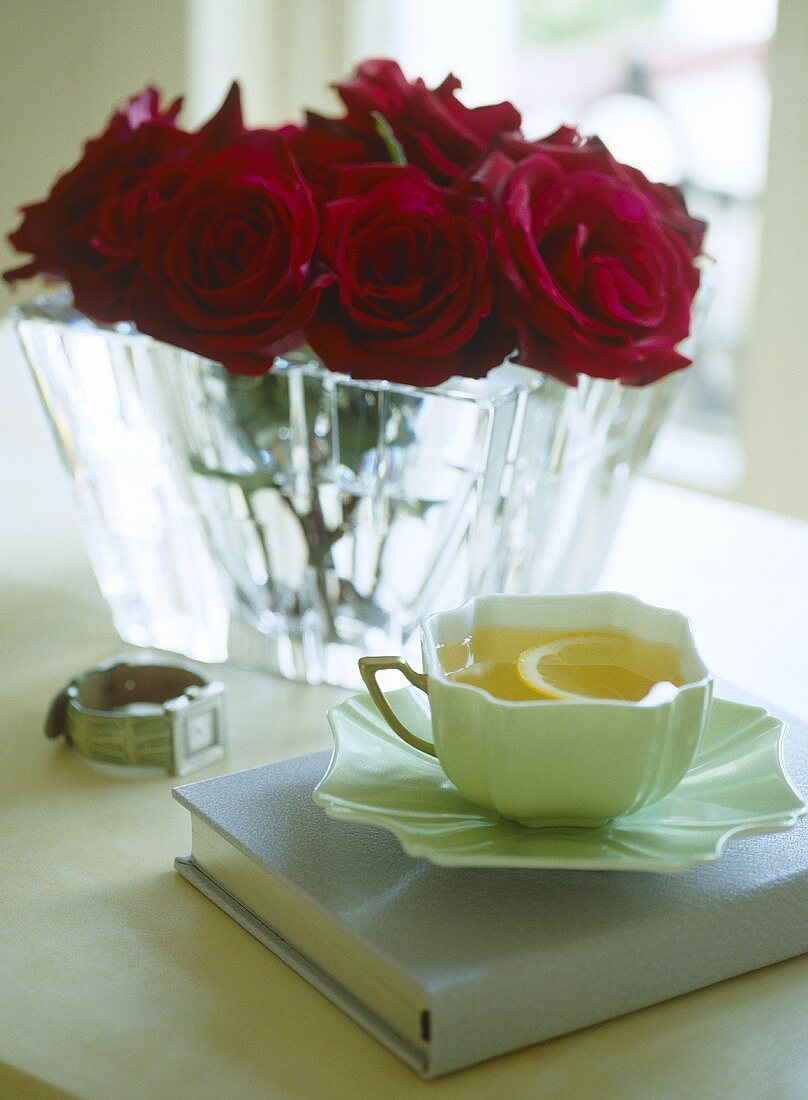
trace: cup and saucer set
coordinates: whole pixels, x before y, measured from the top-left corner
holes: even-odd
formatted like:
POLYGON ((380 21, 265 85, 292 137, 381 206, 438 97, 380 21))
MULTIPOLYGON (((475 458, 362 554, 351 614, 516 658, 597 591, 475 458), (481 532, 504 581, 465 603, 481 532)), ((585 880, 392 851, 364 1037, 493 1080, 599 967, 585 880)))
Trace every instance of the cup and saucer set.
POLYGON ((679 612, 660 609, 618 592, 565 596, 484 596, 427 618, 420 628, 424 673, 415 672, 401 658, 365 657, 359 667, 369 693, 354 696, 328 712, 335 742, 330 767, 314 792, 314 800, 334 819, 378 826, 395 834, 407 854, 450 866, 678 872, 719 859, 728 840, 737 835, 790 828, 807 809, 783 768, 784 723, 760 708, 713 697, 713 680, 696 647, 689 621, 679 612), (411 686, 384 693, 378 682, 379 672, 402 671, 411 686))

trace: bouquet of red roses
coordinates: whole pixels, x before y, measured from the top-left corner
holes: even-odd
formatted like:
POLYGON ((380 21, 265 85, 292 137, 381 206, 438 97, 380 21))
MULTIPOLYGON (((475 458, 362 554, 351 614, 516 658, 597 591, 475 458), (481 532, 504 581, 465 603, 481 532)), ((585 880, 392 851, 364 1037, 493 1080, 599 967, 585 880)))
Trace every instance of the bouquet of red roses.
POLYGON ((23 208, 23 221, 9 240, 32 259, 3 276, 10 282, 39 274, 69 281, 77 307, 99 323, 132 322, 144 333, 219 361, 236 374, 267 373, 275 357, 307 342, 330 370, 428 387, 455 375, 479 377, 508 357, 575 385, 578 373, 643 385, 688 364, 676 347, 688 335, 705 225, 689 216, 680 193, 615 160, 601 142, 565 126, 542 140, 527 140, 520 131, 520 115, 510 102, 468 109, 455 97, 460 82, 451 75, 436 89, 406 79, 395 61, 371 60, 337 88, 346 110, 338 119, 309 114, 304 123, 271 130, 245 128, 236 85, 215 116, 193 133, 177 126, 180 100, 165 108, 151 87, 114 114, 103 134, 87 143, 81 161, 58 179, 46 199, 23 208))

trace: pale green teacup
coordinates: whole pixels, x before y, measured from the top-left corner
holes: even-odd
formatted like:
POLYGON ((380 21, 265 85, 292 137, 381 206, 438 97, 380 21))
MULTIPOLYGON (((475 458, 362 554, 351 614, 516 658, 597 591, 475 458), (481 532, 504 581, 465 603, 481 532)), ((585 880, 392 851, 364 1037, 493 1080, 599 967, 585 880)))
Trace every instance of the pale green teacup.
POLYGON ((565 596, 490 596, 473 598, 459 608, 429 616, 420 629, 425 673, 417 673, 398 657, 366 657, 359 660, 360 672, 377 707, 395 732, 410 745, 437 758, 451 781, 471 800, 530 827, 568 825, 594 827, 660 799, 681 781, 693 761, 712 698, 712 679, 696 649, 688 619, 679 612, 655 608, 620 592, 565 596), (522 702, 498 698, 478 686, 453 680, 441 658, 482 629, 492 627, 568 633, 579 631, 622 632, 676 648, 682 685, 668 684, 639 701, 610 700, 574 701, 539 698, 522 702), (435 746, 411 734, 394 712, 376 680, 378 671, 395 668, 428 694, 435 746))

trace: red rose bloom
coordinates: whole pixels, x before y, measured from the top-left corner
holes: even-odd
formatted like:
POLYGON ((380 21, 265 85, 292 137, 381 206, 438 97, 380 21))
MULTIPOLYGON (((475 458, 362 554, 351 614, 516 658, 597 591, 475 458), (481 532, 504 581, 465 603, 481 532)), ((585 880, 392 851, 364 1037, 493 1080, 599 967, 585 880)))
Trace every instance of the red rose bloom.
POLYGON ((499 136, 488 151, 489 153, 500 152, 512 161, 516 163, 538 152, 562 152, 566 149, 579 147, 585 143, 576 127, 562 125, 550 134, 536 140, 529 140, 520 134, 504 134, 499 136))
POLYGON ((380 378, 422 386, 435 385, 454 374, 483 375, 512 349, 514 339, 487 322, 493 316, 496 296, 495 270, 491 250, 495 227, 489 204, 477 196, 438 187, 419 169, 394 164, 343 170, 339 180, 339 195, 324 207, 321 251, 338 282, 325 293, 318 311, 305 330, 311 345, 330 369, 362 378, 380 378))
POLYGON ((499 152, 492 155, 476 177, 497 199, 503 229, 502 268, 512 288, 521 362, 574 384, 578 373, 643 385, 689 363, 675 348, 688 335, 692 301, 699 283, 699 272, 693 261, 701 246, 705 225, 689 217, 677 191, 651 183, 639 172, 619 164, 596 138, 585 143, 556 142, 538 143, 536 149, 516 164, 499 152))
POLYGON ((368 141, 337 124, 310 113, 305 126, 294 129, 288 142, 301 172, 311 187, 319 202, 334 196, 340 170, 347 166, 364 164, 377 160, 388 160, 381 141, 368 141))
POLYGON ((143 213, 158 206, 175 191, 191 171, 225 143, 244 133, 238 86, 233 86, 217 114, 194 135, 178 128, 175 121, 182 102, 178 100, 163 112, 159 107, 159 94, 151 88, 132 98, 124 110, 114 114, 104 134, 88 143, 82 158, 72 170, 60 177, 46 200, 23 208, 24 222, 9 238, 16 249, 33 253, 35 258, 25 265, 4 275, 9 282, 41 273, 71 281, 76 306, 93 319, 107 323, 131 318, 127 296, 137 269, 143 213))
POLYGON ((104 132, 86 144, 83 156, 73 168, 58 178, 47 199, 21 208, 25 218, 19 228, 8 237, 17 251, 33 253, 33 259, 18 269, 6 273, 4 277, 9 282, 39 274, 70 279, 76 267, 86 262, 85 250, 88 245, 88 220, 108 195, 118 188, 122 177, 134 170, 168 159, 185 146, 188 135, 177 129, 175 120, 181 104, 179 99, 164 111, 160 108, 159 93, 152 87, 131 99, 124 110, 115 112, 104 132))
POLYGON ((132 315, 140 330, 165 341, 218 360, 236 373, 257 374, 268 372, 274 356, 302 343, 302 330, 331 276, 313 273, 312 258, 320 225, 312 196, 280 138, 273 141, 261 133, 227 147, 198 174, 190 176, 173 197, 144 218, 141 268, 131 291, 132 315))
POLYGON ((341 125, 371 141, 377 150, 376 159, 388 159, 378 138, 373 112, 378 112, 385 118, 404 150, 408 163, 422 167, 438 182, 451 183, 491 144, 498 135, 519 131, 521 116, 514 106, 507 102, 468 109, 454 94, 462 85, 451 73, 436 89, 428 89, 421 78, 408 83, 398 64, 391 60, 377 59, 364 62, 350 79, 334 85, 348 110, 341 125))
POLYGON ((129 295, 133 281, 139 269, 144 216, 170 197, 188 176, 191 167, 184 161, 133 171, 127 180, 125 188, 111 195, 98 205, 84 221, 76 236, 69 275, 76 307, 99 322, 111 323, 132 318, 129 295))

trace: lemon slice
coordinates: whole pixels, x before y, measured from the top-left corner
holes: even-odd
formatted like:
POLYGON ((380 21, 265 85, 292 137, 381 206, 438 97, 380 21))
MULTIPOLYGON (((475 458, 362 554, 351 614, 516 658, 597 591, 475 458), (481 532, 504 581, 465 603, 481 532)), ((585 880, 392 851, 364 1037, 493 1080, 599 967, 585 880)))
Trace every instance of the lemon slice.
POLYGON ((649 677, 641 666, 648 663, 642 641, 630 635, 615 633, 582 633, 561 636, 540 646, 523 651, 516 661, 516 671, 523 684, 542 698, 568 700, 585 698, 630 700, 637 701, 644 698, 659 680, 657 676, 649 677))

